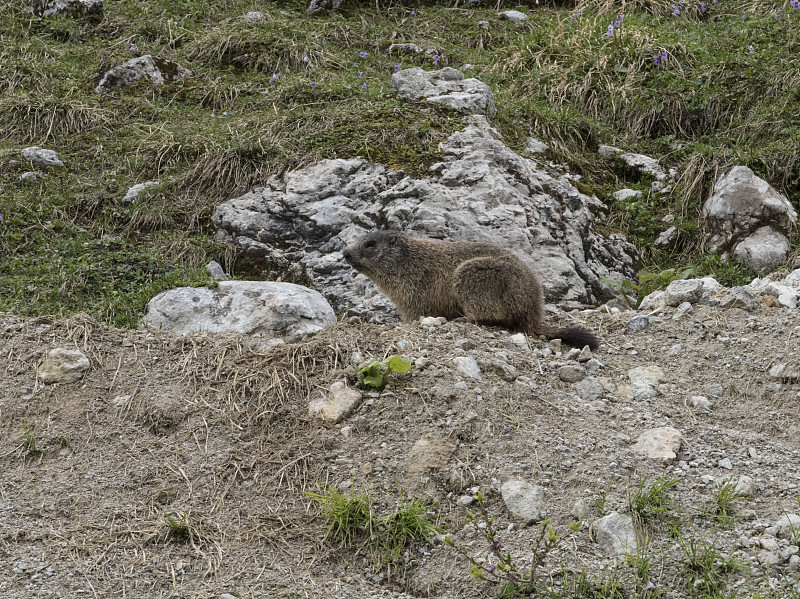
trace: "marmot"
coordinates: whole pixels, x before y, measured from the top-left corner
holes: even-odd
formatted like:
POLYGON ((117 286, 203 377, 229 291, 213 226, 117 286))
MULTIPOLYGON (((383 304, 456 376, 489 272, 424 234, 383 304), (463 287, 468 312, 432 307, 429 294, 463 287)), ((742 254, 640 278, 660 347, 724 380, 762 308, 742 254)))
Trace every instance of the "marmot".
POLYGON ((411 321, 423 316, 441 316, 450 319, 462 316, 473 322, 496 325, 550 338, 559 338, 566 343, 578 347, 588 346, 594 350, 599 346, 599 340, 589 331, 576 327, 558 329, 542 324, 544 301, 542 287, 537 275, 512 252, 488 243, 435 241, 414 238, 392 231, 374 231, 343 249, 344 259, 358 271, 369 277, 396 306, 404 320, 411 321))

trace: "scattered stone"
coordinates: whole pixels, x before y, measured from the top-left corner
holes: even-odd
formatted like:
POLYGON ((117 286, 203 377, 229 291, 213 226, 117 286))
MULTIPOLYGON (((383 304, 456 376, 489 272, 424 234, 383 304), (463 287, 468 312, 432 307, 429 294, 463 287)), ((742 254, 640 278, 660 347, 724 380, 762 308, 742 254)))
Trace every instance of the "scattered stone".
POLYGON ((598 145, 598 152, 601 156, 608 157, 614 157, 625 152, 620 149, 613 146, 607 145, 598 145))
POLYGON ((514 22, 524 22, 529 19, 528 15, 519 11, 513 10, 508 10, 499 13, 499 16, 504 19, 514 22))
POLYGON ((586 375, 586 371, 583 366, 576 364, 567 364, 560 367, 557 371, 557 375, 561 381, 571 383, 576 383, 582 380, 586 375))
POLYGON ((720 308, 725 309, 738 308, 753 312, 756 306, 756 301, 751 291, 745 286, 731 288, 727 291, 720 301, 720 308))
POLYGON ((622 515, 615 511, 593 522, 592 528, 592 536, 606 556, 621 556, 627 553, 636 554, 637 546, 637 539, 632 517, 628 515, 622 515))
POLYGON ((618 156, 625 163, 628 168, 650 176, 659 181, 665 181, 668 177, 667 173, 656 159, 641 154, 629 153, 625 153, 618 156))
POLYGON ((329 389, 329 393, 313 400, 309 403, 308 412, 310 418, 321 420, 324 425, 331 426, 338 423, 345 418, 361 403, 362 395, 358 390, 349 388, 344 382, 334 382, 329 389))
POLYGON ((718 462, 718 467, 723 468, 728 470, 732 470, 733 467, 730 459, 726 457, 727 458, 720 459, 718 462))
POLYGON ((710 410, 710 403, 707 397, 703 396, 692 396, 690 399, 693 408, 697 409, 706 410, 710 410))
POLYGON ((498 375, 506 382, 514 382, 518 377, 518 372, 516 368, 509 364, 504 360, 497 358, 489 358, 481 361, 480 367, 487 371, 496 373, 498 375))
POLYGON ((588 346, 584 346, 577 357, 577 361, 580 363, 585 363, 592 359, 592 354, 591 350, 588 346))
POLYGON ((142 322, 146 325, 180 334, 195 332, 224 333, 236 333, 249 336, 260 346, 270 346, 284 341, 289 342, 297 341, 305 335, 315 333, 337 323, 336 315, 328 302, 320 293, 299 285, 289 283, 250 281, 220 281, 215 288, 199 287, 183 287, 161 292, 148 302, 142 322))
POLYGON ((431 471, 443 468, 449 463, 451 457, 457 446, 455 442, 449 439, 420 438, 412 447, 405 461, 404 472, 401 483, 404 488, 409 490, 422 488, 429 480, 431 471))
POLYGON ((341 4, 342 0, 311 0, 306 10, 306 14, 317 14, 327 10, 331 12, 336 12, 341 4))
POLYGON ((594 506, 584 498, 578 498, 573 504, 570 511, 570 515, 577 520, 588 520, 594 511, 594 506))
POLYGON ((19 180, 22 182, 31 184, 38 181, 38 177, 37 173, 32 171, 28 171, 19 176, 19 180))
POLYGON ((634 400, 639 401, 649 399, 655 397, 658 393, 656 388, 663 379, 665 375, 663 369, 658 366, 652 365, 648 366, 638 367, 628 371, 628 375, 631 382, 631 389, 634 400))
POLYGON ((644 330, 648 327, 650 323, 650 318, 646 315, 637 315, 629 320, 626 324, 629 331, 634 332, 640 332, 644 330))
POLYGON ((224 593, 220 594, 218 599, 238 599, 235 595, 227 593, 224 593))
POLYGON ((678 306, 676 311, 672 319, 677 320, 690 313, 694 311, 691 303, 687 302, 684 302, 678 306))
POLYGON ((665 292, 662 290, 656 290, 643 298, 638 308, 641 311, 650 312, 654 312, 662 308, 666 305, 665 300, 665 292))
POLYGON ((103 16, 104 0, 46 0, 42 2, 34 2, 34 13, 38 16, 64 16, 73 18, 84 16, 103 16))
POLYGON ((462 113, 469 114, 483 114, 491 118, 497 115, 492 92, 489 87, 481 81, 473 78, 465 79, 462 72, 449 67, 433 71, 426 71, 418 66, 410 69, 404 69, 393 74, 391 84, 394 91, 399 95, 415 101, 423 100, 430 103, 447 105, 462 113))
POLYGON ((206 270, 213 279, 219 281, 224 281, 229 279, 221 265, 217 261, 212 261, 205 265, 206 270))
POLYGON ((242 17, 243 20, 250 22, 256 22, 261 21, 265 18, 263 13, 259 11, 247 11, 242 17))
POLYGON ((665 290, 664 301, 667 306, 676 307, 685 302, 694 303, 698 302, 703 295, 704 289, 704 283, 699 279, 682 279, 673 281, 669 284, 665 290))
POLYGON ((456 367, 456 371, 467 377, 476 380, 481 381, 482 379, 481 371, 475 359, 471 357, 455 357, 453 361, 456 367))
POLYGON ((135 201, 139 194, 147 188, 153 186, 159 185, 159 181, 147 181, 147 182, 136 184, 129 188, 125 195, 122 199, 122 204, 130 204, 135 201))
POLYGON ((454 346, 458 349, 462 351, 470 351, 475 349, 476 345, 475 340, 468 338, 463 338, 455 341, 454 346))
POLYGON ((702 215, 707 222, 711 233, 708 244, 709 252, 717 254, 732 254, 751 268, 760 272, 779 266, 787 260, 789 247, 786 238, 794 227, 797 215, 789 200, 745 166, 735 166, 715 183, 713 192, 704 205, 702 215), (751 236, 756 238, 746 242, 751 236))
POLYGON ((683 437, 680 431, 672 427, 662 427, 648 430, 639 435, 636 443, 630 448, 635 452, 643 455, 649 459, 654 459, 670 461, 675 459, 680 448, 683 437))
POLYGON ((750 477, 746 475, 740 475, 736 481, 734 489, 735 493, 743 497, 755 497, 757 494, 757 488, 754 480, 750 477))
POLYGON ((523 333, 515 333, 509 337, 509 341, 515 346, 519 348, 524 350, 528 350, 529 348, 527 336, 523 333))
POLYGON ((58 158, 57 154, 54 150, 44 149, 36 146, 24 148, 22 151, 23 158, 36 166, 44 168, 64 168, 65 166, 63 162, 58 158))
POLYGON ((547 516, 547 511, 543 488, 520 479, 512 479, 503 483, 500 490, 502 498, 511 517, 527 525, 544 520, 547 516))
POLYGON ((670 227, 659 234, 659 237, 655 240, 654 245, 660 248, 667 247, 673 243, 677 236, 677 227, 670 227))
POLYGON ((550 149, 547 144, 533 137, 529 137, 526 144, 524 151, 529 154, 544 154, 550 149))
POLYGON ((69 383, 78 381, 82 378, 91 365, 89 359, 80 350, 73 348, 55 348, 48 351, 46 355, 43 363, 39 368, 37 373, 39 380, 46 384, 59 383, 69 383))
POLYGON ((465 507, 470 505, 476 500, 471 496, 461 496, 455 503, 459 506, 465 507))
POLYGON ((800 515, 788 513, 775 522, 774 526, 777 537, 791 541, 794 539, 794 535, 800 533, 800 515))
POLYGON ((490 30, 489 29, 489 22, 484 20, 479 20, 476 25, 478 29, 486 31, 490 30))
POLYGON ((103 76, 94 91, 99 94, 107 93, 120 86, 129 86, 133 85, 143 78, 149 79, 152 84, 156 86, 173 81, 178 81, 191 76, 192 72, 174 62, 162 58, 149 55, 144 55, 129 60, 124 63, 109 70, 103 76))
POLYGON ((411 55, 418 54, 422 51, 419 46, 413 43, 394 43, 389 46, 388 51, 389 54, 400 54, 411 55))
POLYGON ((595 377, 589 376, 575 383, 575 390, 583 401, 590 402, 596 401, 598 399, 604 394, 605 390, 603 386, 595 377))
POLYGON ((420 325, 424 327, 436 327, 444 325, 447 321, 447 319, 443 317, 420 317, 420 325))
POLYGON ((643 195, 641 191, 634 190, 625 188, 625 189, 619 190, 613 193, 613 197, 617 200, 621 202, 627 201, 631 199, 640 199, 643 195))
POLYGON ((795 382, 800 379, 800 368, 798 365, 783 362, 773 365, 769 371, 769 376, 787 382, 795 382))

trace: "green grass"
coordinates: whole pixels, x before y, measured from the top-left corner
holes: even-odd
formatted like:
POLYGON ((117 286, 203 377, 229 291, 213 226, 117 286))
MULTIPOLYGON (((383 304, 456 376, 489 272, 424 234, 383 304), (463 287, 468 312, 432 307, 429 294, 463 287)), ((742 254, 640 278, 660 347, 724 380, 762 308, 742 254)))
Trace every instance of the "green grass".
POLYGON ((549 143, 552 157, 583 176, 581 187, 608 202, 612 213, 599 225, 604 232, 624 232, 641 246, 649 273, 689 264, 704 274, 745 278, 699 253, 696 231, 699 208, 719 170, 734 164, 748 165, 796 202, 800 199, 800 131, 796 117, 800 76, 793 62, 799 50, 800 13, 786 5, 779 20, 770 2, 720 1, 703 14, 694 4, 673 18, 667 1, 641 0, 626 3, 623 28, 612 38, 602 34, 621 8, 606 0, 582 2, 580 18, 571 4, 525 8, 534 18, 522 26, 498 20, 494 10, 423 6, 346 3, 339 14, 306 16, 300 0, 259 7, 266 19, 250 24, 240 17, 255 6, 248 0, 122 0, 107 4, 103 19, 33 18, 17 2, 0 5, 0 125, 5 133, 0 144, 0 254, 9 258, 0 262, 0 310, 26 314, 67 314, 82 310, 118 326, 135 326, 149 297, 167 287, 209 283, 201 265, 214 258, 235 274, 264 278, 272 265, 250 263, 234 249, 216 243, 208 219, 215 206, 276 174, 325 158, 363 156, 420 177, 441 156, 437 143, 464 125, 453 111, 404 101, 393 95, 389 80, 395 64, 433 68, 431 55, 391 56, 386 50, 393 41, 411 41, 440 55, 439 67, 474 65, 466 74, 481 77, 493 90, 498 111, 496 122, 510 147, 520 150, 530 134, 549 143), (102 97, 93 92, 101 71, 144 52, 176 61, 195 73, 183 82, 154 88, 145 82, 102 97), (683 173, 673 195, 650 196, 648 181, 595 153, 600 142, 654 155, 683 173), (31 167, 19 160, 18 149, 32 144, 55 149, 67 166, 64 173, 47 173, 41 184, 20 186, 18 176, 31 167), (667 213, 675 214, 679 235, 674 249, 656 251, 650 247, 667 213), (129 186, 148 180, 162 181, 130 207, 119 201, 129 186), (640 201, 614 202, 609 194, 624 185, 646 191, 640 201), (655 67, 652 56, 667 50, 666 66, 655 67), (491 22, 488 33, 474 26, 480 18, 491 22))
POLYGON ((645 524, 649 524, 657 520, 674 521, 675 517, 672 513, 672 501, 666 493, 680 483, 680 479, 665 476, 657 479, 648 486, 646 478, 640 481, 637 489, 629 494, 629 509, 645 524))

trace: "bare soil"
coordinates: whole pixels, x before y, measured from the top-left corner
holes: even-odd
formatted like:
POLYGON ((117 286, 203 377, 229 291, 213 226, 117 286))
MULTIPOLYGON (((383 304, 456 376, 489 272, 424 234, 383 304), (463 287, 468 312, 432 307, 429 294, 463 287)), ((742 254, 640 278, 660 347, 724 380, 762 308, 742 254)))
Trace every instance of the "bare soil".
MULTIPOLYGON (((560 532, 574 517, 576 499, 595 507, 584 529, 568 537, 543 570, 586 569, 595 577, 613 562, 591 539, 588 523, 597 515, 597 500, 605 494, 604 512, 627 511, 628 495, 644 477, 679 476, 682 481, 669 495, 687 523, 683 531, 710 534, 723 552, 737 551, 745 560, 757 550, 737 547, 737 538, 757 535, 786 512, 797 512, 800 477, 800 385, 768 376, 771 365, 796 362, 799 324, 796 312, 761 305, 755 313, 696 306, 694 312, 675 321, 669 312, 640 333, 630 333, 624 324, 636 313, 601 311, 549 319, 551 324, 586 326, 604 340, 596 353, 606 392, 595 401, 585 401, 555 373, 567 361, 563 354, 540 355, 549 342, 530 338, 530 348, 515 347, 506 331, 453 321, 437 327, 403 324, 380 326, 349 320, 303 342, 258 352, 239 337, 197 335, 185 337, 154 331, 117 330, 81 315, 61 320, 0 315, 0 597, 162 597, 215 598, 226 592, 236 597, 493 597, 499 587, 470 579, 466 558, 441 543, 408 549, 412 569, 389 568, 372 550, 342 549, 324 539, 327 527, 316 502, 303 493, 349 482, 372 497, 375 514, 388 514, 411 496, 430 497, 439 507, 439 518, 460 548, 485 557, 486 541, 467 524, 457 500, 480 487, 507 547, 523 562, 539 529, 513 523, 496 489, 501 481, 517 477, 544 486, 551 520, 560 532), (308 403, 338 381, 353 382, 354 365, 393 354, 428 363, 404 375, 393 375, 385 391, 366 394, 359 408, 337 425, 326 428, 308 417, 308 403), (743 474, 755 479, 759 492, 732 527, 719 527, 707 516, 713 491, 732 476, 743 474), (77 347, 91 360, 91 370, 77 383, 44 385, 36 377, 45 352, 56 347, 77 347), (649 461, 629 449, 640 433, 656 426, 675 426, 686 439, 675 461, 649 461), (658 397, 635 402, 630 396, 628 370, 653 363, 666 372, 658 397), (452 449, 422 467, 412 449, 421 438, 452 449), (466 380, 454 368, 454 356, 472 356, 483 366, 482 381, 466 380), (517 380, 487 365, 496 358, 516 368, 517 380), (707 396, 711 410, 695 409, 691 396, 707 396), (168 520, 185 524, 185 535, 169 526, 168 520), (721 458, 730 458, 732 470, 718 466, 721 458), (464 338, 475 343, 474 349, 461 349, 464 338)), ((663 562, 650 578, 670 596, 685 597, 686 584, 679 574, 680 553, 665 533, 654 532, 655 543, 663 548, 663 562)), ((738 574, 739 585, 759 585, 766 577, 755 561, 738 574)), ((770 577, 782 574, 780 565, 771 567, 770 577)))

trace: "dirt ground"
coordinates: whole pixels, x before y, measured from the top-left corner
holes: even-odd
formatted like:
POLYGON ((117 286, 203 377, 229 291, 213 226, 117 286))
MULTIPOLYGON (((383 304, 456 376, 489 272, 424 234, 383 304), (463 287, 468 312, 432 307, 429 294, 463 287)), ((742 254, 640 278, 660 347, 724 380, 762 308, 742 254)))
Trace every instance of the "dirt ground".
MULTIPOLYGON (((481 488, 507 548, 524 561, 538 529, 513 523, 496 488, 511 477, 542 485, 552 523, 560 530, 574 518, 576 499, 594 506, 605 496, 602 512, 627 511, 629 493, 645 477, 678 476, 682 482, 669 494, 686 522, 684 533, 708 534, 725 554, 734 550, 746 560, 757 555, 737 540, 758 535, 786 512, 800 512, 800 384, 768 375, 775 363, 796 364, 800 317, 785 308, 760 306, 754 313, 695 305, 694 312, 674 321, 672 312, 652 316, 649 328, 633 334, 625 326, 635 312, 596 311, 550 319, 591 328, 604 342, 596 353, 604 395, 587 401, 556 373, 568 360, 546 341, 532 338, 524 349, 510 342, 510 333, 458 321, 432 327, 404 324, 380 326, 349 320, 303 342, 264 351, 251 350, 241 338, 112 329, 83 315, 61 320, 0 315, 0 597, 11 599, 36 597, 215 598, 227 593, 239 599, 262 597, 493 597, 499 587, 471 579, 467 559, 440 542, 407 550, 417 567, 403 571, 382 567, 372 551, 344 550, 323 540, 327 527, 316 502, 303 493, 349 482, 372 497, 375 513, 388 513, 413 494, 435 500, 440 522, 464 551, 485 556, 486 542, 465 520, 466 509, 455 502, 481 488), (308 404, 338 381, 352 381, 354 363, 394 354, 421 361, 406 375, 392 377, 384 392, 367 394, 356 410, 336 426, 324 427, 308 416, 308 404), (754 478, 758 491, 732 527, 719 527, 706 516, 714 490, 731 477, 744 474, 754 478), (91 361, 90 371, 76 383, 42 384, 36 372, 47 350, 60 347, 79 348, 91 361), (685 438, 677 459, 666 462, 643 458, 629 449, 641 432, 659 426, 675 426, 685 438), (666 373, 656 398, 632 400, 628 370, 658 364, 666 373), (414 446, 421 438, 449 448, 431 468, 420 469, 414 446), (482 367, 482 381, 468 379, 454 368, 455 356, 473 356, 482 367), (708 410, 692 405, 694 395, 708 398, 708 410), (517 372, 489 366, 498 359, 517 372), (168 525, 185 523, 185 535, 168 525), (718 465, 726 457, 733 468, 718 465)), ((543 570, 582 569, 597 577, 613 562, 591 539, 588 523, 551 555, 543 570)), ((688 596, 679 570, 680 552, 664 533, 655 535, 663 560, 650 579, 670 596, 688 596)), ((744 590, 793 573, 777 564, 769 572, 753 560, 730 583, 744 590)))

